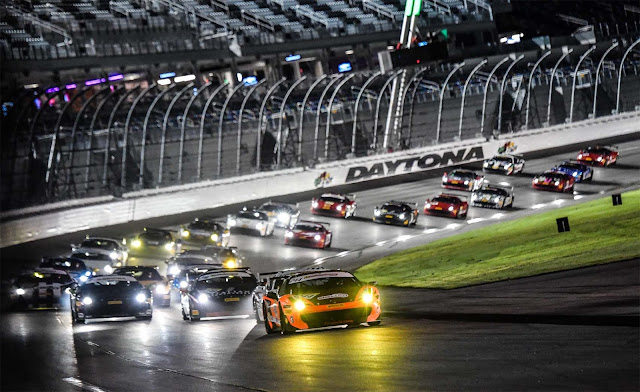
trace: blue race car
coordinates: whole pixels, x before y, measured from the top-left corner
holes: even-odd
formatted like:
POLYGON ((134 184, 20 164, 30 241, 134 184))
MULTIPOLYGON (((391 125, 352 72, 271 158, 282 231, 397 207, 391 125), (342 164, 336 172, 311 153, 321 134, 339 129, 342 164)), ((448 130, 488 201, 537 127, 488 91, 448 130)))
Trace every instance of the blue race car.
POLYGON ((576 161, 565 161, 558 165, 551 170, 571 175, 574 177, 576 182, 592 181, 593 177, 593 170, 590 166, 580 163, 576 161))

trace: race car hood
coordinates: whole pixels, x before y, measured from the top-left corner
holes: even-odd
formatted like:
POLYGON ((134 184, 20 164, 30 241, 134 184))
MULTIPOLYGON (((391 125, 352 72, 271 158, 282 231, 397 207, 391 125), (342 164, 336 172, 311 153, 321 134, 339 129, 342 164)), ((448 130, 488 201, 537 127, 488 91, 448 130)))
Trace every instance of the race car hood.
POLYGON ((74 254, 79 253, 83 254, 87 256, 102 255, 107 256, 109 259, 109 255, 113 252, 117 252, 118 251, 109 250, 98 248, 78 247, 80 248, 76 248, 73 252, 74 254))
POLYGON ((336 304, 354 301, 361 287, 354 287, 347 289, 340 289, 329 292, 310 292, 297 295, 294 295, 295 298, 300 297, 316 305, 323 305, 336 304))

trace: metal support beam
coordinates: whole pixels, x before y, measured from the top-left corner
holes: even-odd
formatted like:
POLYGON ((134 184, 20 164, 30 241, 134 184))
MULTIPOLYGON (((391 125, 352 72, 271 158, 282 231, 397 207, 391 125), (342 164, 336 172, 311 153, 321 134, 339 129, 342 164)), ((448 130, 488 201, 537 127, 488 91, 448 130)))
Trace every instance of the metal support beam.
MULTIPOLYGON (((77 131, 80 121, 85 111, 93 101, 99 97, 104 93, 110 91, 110 87, 105 87, 87 99, 83 104, 80 110, 77 114, 72 127, 72 134, 75 135, 77 131)), ((93 133, 90 133, 88 149, 87 150, 87 158, 86 165, 87 177, 87 181, 85 184, 85 191, 87 191, 88 183, 88 178, 90 162, 90 156, 92 148, 93 140, 93 133)), ((68 180, 73 182, 73 171, 71 171, 71 174, 68 180)), ((69 186, 69 181, 66 185, 69 186)), ((73 161, 71 158, 70 160, 72 163, 73 161)))
POLYGON ((410 110, 409 115, 409 120, 408 135, 407 137, 409 141, 410 146, 412 136, 413 116, 415 104, 415 97, 419 88, 422 83, 424 83, 434 91, 440 92, 440 85, 434 81, 426 80, 426 82, 422 76, 419 81, 416 83, 412 93, 411 100, 410 110))
POLYGON ((193 83, 189 83, 173 97, 165 113, 163 120, 161 142, 161 146, 159 162, 158 173, 158 184, 161 184, 163 180, 163 165, 164 161, 166 140, 166 136, 168 121, 171 111, 174 106, 177 102, 182 96, 186 92, 193 88, 194 84, 193 83))
MULTIPOLYGON (((428 71, 430 68, 422 68, 414 74, 409 80, 405 87, 401 93, 401 98, 398 103, 398 109, 396 113, 396 117, 394 123, 394 135, 397 136, 397 129, 400 129, 400 137, 396 139, 396 143, 402 139, 402 133, 404 113, 404 106, 408 92, 412 85, 423 73, 428 71)), ((412 93, 412 98, 414 95, 412 93)))
POLYGON ((315 87, 328 77, 329 75, 325 74, 320 77, 314 81, 307 91, 303 99, 302 104, 300 108, 300 117, 298 135, 298 161, 302 163, 302 142, 304 113, 306 108, 308 98, 315 87))
POLYGON ((569 123, 573 122, 573 111, 575 94, 575 90, 579 67, 584 59, 596 49, 596 45, 594 45, 582 54, 575 68, 573 73, 572 86, 571 98, 570 102, 569 123))
POLYGON ((533 81, 533 77, 535 72, 537 68, 545 58, 549 56, 553 51, 549 50, 542 55, 534 64, 529 76, 526 94, 527 100, 526 99, 525 120, 524 129, 528 129, 529 115, 529 110, 531 91, 533 81))
POLYGON ((618 74, 617 92, 616 97, 616 114, 621 112, 620 111, 620 99, 621 81, 622 75, 624 68, 624 62, 627 56, 631 51, 634 47, 640 44, 640 39, 639 39, 629 46, 629 47, 625 52, 621 60, 620 64, 620 68, 618 74))
MULTIPOLYGON (((98 115, 103 107, 109 100, 113 96, 117 93, 125 89, 123 85, 122 87, 113 89, 98 105, 95 111, 90 124, 89 131, 90 137, 90 141, 94 140, 93 139, 95 123, 96 123, 98 115)), ((87 165, 85 173, 85 191, 88 192, 89 177, 90 173, 90 169, 91 149, 90 149, 87 155, 87 165)), ((109 143, 109 132, 107 135, 107 146, 109 143)), ((105 158, 107 157, 105 153, 105 158)))
POLYGON ((507 79, 508 75, 511 70, 518 62, 524 58, 523 54, 519 55, 521 56, 516 57, 513 61, 508 67, 501 83, 499 100, 498 117, 497 129, 499 133, 501 131, 502 115, 503 97, 507 79))
POLYGON ((201 180, 202 164, 203 145, 204 139, 204 128, 207 110, 220 91, 229 85, 229 82, 225 82, 217 87, 208 99, 205 104, 202 111, 199 132, 198 157, 196 175, 199 182, 201 180))
POLYGON ((358 74, 352 73, 345 78, 337 85, 330 98, 328 103, 327 116, 327 120, 325 132, 325 150, 324 154, 325 162, 328 158, 329 148, 329 139, 331 120, 331 112, 334 101, 340 89, 344 85, 350 80, 358 74))
POLYGON ((379 71, 378 71, 368 78, 362 86, 357 96, 355 103, 354 115, 352 131, 352 138, 351 153, 355 155, 356 151, 356 138, 357 124, 357 120, 359 109, 359 104, 362 97, 367 87, 378 77, 383 74, 379 71))
MULTIPOLYGON (((223 129, 224 115, 227 107, 232 98, 237 91, 244 87, 244 83, 240 82, 233 89, 224 101, 219 118, 218 131, 217 161, 217 167, 216 176, 219 178, 221 175, 221 170, 222 164, 221 160, 222 154, 222 139, 223 129)), ((204 117, 201 121, 204 122, 204 117)), ((240 148, 240 146, 237 147, 240 148)))
POLYGON ((198 97, 200 97, 201 93, 213 83, 213 81, 209 81, 204 85, 200 87, 190 99, 185 108, 183 112, 181 128, 181 133, 179 150, 178 173, 178 183, 182 182, 182 171, 184 151, 185 136, 186 120, 190 109, 192 105, 198 97))
POLYGON ((262 145, 261 147, 262 139, 262 123, 264 109, 266 105, 267 100, 271 95, 280 85, 286 81, 286 78, 283 77, 270 87, 262 101, 259 112, 258 125, 257 133, 256 156, 256 171, 261 171, 261 155, 262 145))
POLYGON ((489 74, 484 88, 483 99, 481 114, 481 124, 480 133, 484 136, 484 130, 485 116, 487 96, 489 87, 494 74, 496 73, 499 67, 509 60, 509 57, 505 57, 496 64, 489 74))
POLYGON ((389 78, 383 85, 378 95, 378 99, 376 105, 376 110, 374 116, 373 138, 373 142, 374 148, 377 148, 377 133, 379 112, 382 101, 382 99, 384 92, 390 83, 391 84, 404 70, 399 70, 389 77, 389 78))
POLYGON ((337 82, 341 80, 344 74, 340 74, 328 83, 326 87, 323 90, 319 99, 316 112, 316 119, 315 126, 314 139, 313 158, 314 162, 317 162, 318 156, 317 152, 318 148, 319 129, 321 112, 322 102, 326 94, 333 85, 337 82))
MULTIPOLYGON (((144 119, 140 153, 139 186, 142 188, 144 184, 144 171, 146 142, 148 125, 153 110, 158 102, 166 95, 177 87, 178 87, 178 84, 174 84, 163 91, 155 97, 148 109, 144 119)), ((164 146, 160 147, 163 148, 164 146)))
POLYGON ((236 163, 236 174, 240 176, 240 170, 241 148, 242 128, 243 114, 245 107, 248 101, 258 87, 265 83, 268 79, 263 79, 251 88, 246 95, 243 100, 240 108, 238 122, 237 144, 236 163))
POLYGON ((121 162, 121 185, 122 189, 126 189, 126 173, 127 153, 128 147, 129 129, 134 111, 136 107, 143 97, 158 86, 156 83, 152 83, 136 97, 130 108, 126 118, 125 124, 123 146, 121 162))
POLYGON ((606 57, 609 53, 619 45, 619 43, 615 42, 606 50, 601 59, 597 67, 596 73, 596 77, 594 89, 593 106, 592 117, 596 119, 597 96, 600 79, 600 73, 606 57))
POLYGON ((279 116, 278 130, 277 143, 277 155, 276 166, 279 170, 281 163, 281 153, 283 145, 282 138, 282 131, 283 119, 286 107, 286 102, 290 95, 295 89, 298 85, 307 79, 307 76, 303 76, 292 84, 286 92, 281 105, 279 116))
POLYGON ((103 178, 102 185, 107 186, 108 169, 110 146, 111 134, 111 130, 117 111, 122 103, 132 94, 138 90, 141 86, 137 86, 127 92, 119 99, 114 107, 111 112, 108 123, 107 130, 107 140, 104 157, 103 172, 103 178))
POLYGON ((550 124, 551 104, 551 100, 552 94, 555 75, 556 71, 560 64, 567 56, 573 52, 573 48, 571 48, 559 58, 552 69, 550 77, 547 108, 547 116, 546 123, 548 127, 550 124))
POLYGON ((445 92, 447 91, 447 86, 450 79, 457 71, 461 70, 465 63, 461 62, 462 63, 455 64, 453 69, 447 76, 444 82, 440 91, 439 98, 439 104, 437 124, 436 139, 436 143, 440 143, 441 122, 443 101, 445 92))
POLYGON ((465 103, 466 93, 468 86, 476 72, 480 70, 483 66, 487 64, 488 60, 484 58, 477 66, 473 68, 473 69, 468 76, 463 87, 463 91, 462 95, 460 112, 459 127, 459 132, 458 136, 459 140, 462 140, 462 131, 464 111, 464 107, 465 103))

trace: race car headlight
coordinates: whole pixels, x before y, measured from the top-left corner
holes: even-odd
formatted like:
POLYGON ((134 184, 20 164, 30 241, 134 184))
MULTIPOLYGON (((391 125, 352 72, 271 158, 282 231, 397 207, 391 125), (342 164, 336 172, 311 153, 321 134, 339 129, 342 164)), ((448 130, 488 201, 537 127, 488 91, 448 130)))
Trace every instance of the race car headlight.
POLYGON ((180 273, 180 269, 179 267, 174 265, 175 266, 170 267, 169 270, 169 274, 174 275, 176 275, 180 273))
POLYGON ((82 275, 84 276, 81 276, 79 280, 84 283, 85 282, 88 280, 88 276, 82 275))
POLYGON ((280 222, 284 223, 290 220, 290 215, 286 213, 280 213, 277 218, 280 222))
POLYGON ((285 233, 285 237, 290 238, 292 238, 294 235, 294 233, 290 231, 288 231, 285 233))
POLYGON ((579 175, 579 173, 575 172, 572 174, 574 177, 578 177, 579 175))
POLYGON ((223 239, 225 237, 229 237, 230 235, 229 231, 227 230, 225 230, 222 235, 223 239))
POLYGON ((580 159, 582 159, 583 155, 581 154, 579 154, 577 158, 580 159))
POLYGON ((313 208, 317 208, 319 204, 317 202, 313 202, 312 205, 313 208))
POLYGON ((229 226, 235 226, 237 222, 236 219, 230 218, 232 219, 229 219, 227 223, 228 223, 229 226))
POLYGON ((306 307, 305 303, 301 300, 296 300, 294 304, 294 308, 298 311, 302 311, 306 307))
POLYGON ((165 244, 164 248, 169 251, 172 250, 175 244, 174 242, 170 242, 170 243, 165 244))
POLYGON ((180 288, 184 288, 183 289, 188 287, 188 285, 187 281, 183 280, 184 281, 180 281, 179 286, 180 288))
POLYGON ((131 245, 135 248, 137 248, 141 247, 142 243, 140 240, 136 239, 137 240, 132 241, 131 245))
POLYGON ((445 181, 447 181, 448 177, 445 175, 443 175, 442 179, 443 183, 445 181))
POLYGON ((432 205, 428 202, 426 203, 425 204, 425 208, 430 208, 431 206, 432 205))
POLYGON ((452 207, 451 205, 448 209, 448 211, 453 211, 454 209, 453 205, 452 207))
POLYGON ((374 215, 376 216, 380 216, 381 212, 380 211, 376 209, 375 211, 374 209, 374 215))
POLYGON ((215 234, 212 234, 210 238, 211 238, 212 241, 217 242, 219 238, 218 234, 214 233, 215 234))
POLYGON ((483 164, 484 167, 488 167, 489 166, 489 162, 485 161, 483 164))
POLYGON ((164 295, 165 294, 169 294, 170 290, 169 287, 160 285, 155 287, 155 292, 158 294, 164 295))
POLYGON ((314 237, 315 242, 316 241, 320 241, 322 237, 318 234, 317 233, 314 237))
POLYGON ((91 272, 92 271, 85 271, 84 275, 87 276, 87 277, 92 275, 91 272))
POLYGON ((468 185, 469 184, 469 180, 465 180, 464 183, 464 185, 468 185))
POLYGON ((495 197, 494 200, 495 203, 499 203, 501 201, 501 197, 495 197))
POLYGON ((16 294, 20 296, 25 294, 25 290, 21 288, 16 289, 16 294))
POLYGON ((399 215, 399 219, 403 220, 404 218, 405 220, 405 214, 403 213, 399 215))
POLYGON ((208 301, 209 299, 207 295, 203 293, 201 293, 198 297, 198 302, 203 303, 209 302, 208 301))
POLYGON ((372 302, 373 300, 373 294, 370 292, 366 292, 362 295, 362 299, 365 304, 368 304, 372 302))
POLYGON ((104 271, 108 274, 114 273, 113 272, 113 267, 109 265, 107 265, 104 267, 104 271))
POLYGON ((341 211, 342 209, 342 205, 338 205, 336 208, 336 210, 341 211))
POLYGON ((602 161, 602 157, 598 157, 597 160, 598 161, 602 161))
POLYGON ((146 295, 143 293, 138 293, 135 298, 137 302, 141 303, 145 302, 146 298, 146 295))
POLYGON ((81 302, 83 303, 81 304, 87 305, 87 306, 92 304, 93 302, 92 298, 88 297, 84 297, 86 298, 83 298, 81 302))
POLYGON ((182 230, 181 236, 185 238, 188 238, 190 236, 190 232, 188 230, 184 230, 183 232, 182 230))
POLYGON ((557 186, 560 184, 560 181, 555 181, 554 185, 557 186))
POLYGON ((116 252, 111 252, 109 255, 109 257, 113 260, 119 259, 118 258, 118 253, 116 252))
POLYGON ((261 230, 262 230, 263 226, 263 222, 261 222, 255 225, 256 229, 261 230))
POLYGON ((225 267, 228 268, 236 268, 238 266, 237 261, 233 259, 230 259, 225 262, 225 267))
POLYGON ((478 196, 476 196, 478 195, 474 193, 471 195, 471 198, 472 200, 476 200, 478 196))

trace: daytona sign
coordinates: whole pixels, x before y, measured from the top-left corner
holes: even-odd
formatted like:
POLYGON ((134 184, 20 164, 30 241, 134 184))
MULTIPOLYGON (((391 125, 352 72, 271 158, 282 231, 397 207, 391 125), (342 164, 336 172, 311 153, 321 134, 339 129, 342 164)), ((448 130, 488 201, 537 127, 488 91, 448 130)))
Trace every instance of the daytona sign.
POLYGON ((371 179, 375 177, 382 177, 435 168, 450 165, 484 159, 482 147, 476 147, 459 149, 457 152, 449 151, 442 153, 432 153, 421 156, 401 159, 394 161, 388 161, 375 163, 368 166, 356 166, 349 168, 345 181, 346 183, 371 179))

